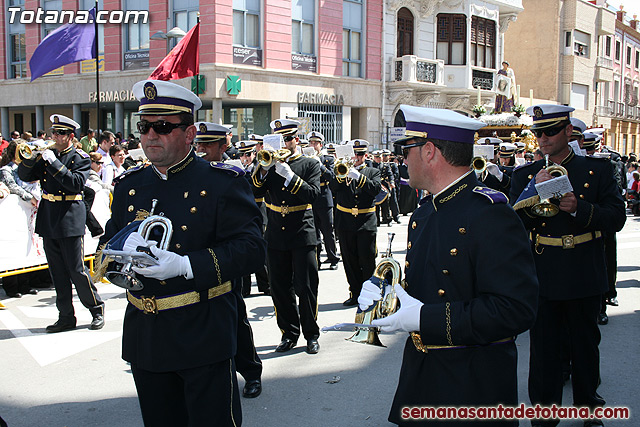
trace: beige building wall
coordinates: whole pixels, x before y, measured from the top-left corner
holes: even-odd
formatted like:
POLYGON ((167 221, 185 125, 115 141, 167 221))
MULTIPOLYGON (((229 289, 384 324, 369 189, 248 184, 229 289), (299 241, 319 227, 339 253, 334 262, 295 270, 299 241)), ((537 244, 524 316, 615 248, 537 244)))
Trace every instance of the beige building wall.
POLYGON ((508 61, 516 76, 516 83, 521 86, 521 97, 526 97, 532 88, 534 92, 533 97, 540 99, 545 99, 553 103, 559 102, 558 96, 559 80, 559 58, 558 51, 561 47, 560 32, 560 2, 556 0, 523 0, 524 11, 518 15, 517 20, 509 25, 504 38, 504 59, 508 61))

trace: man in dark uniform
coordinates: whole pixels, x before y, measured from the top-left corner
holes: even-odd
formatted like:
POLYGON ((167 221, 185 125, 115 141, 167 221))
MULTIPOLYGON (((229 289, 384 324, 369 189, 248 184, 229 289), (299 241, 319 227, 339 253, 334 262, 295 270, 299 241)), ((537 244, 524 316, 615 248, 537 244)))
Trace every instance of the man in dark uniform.
POLYGON ((268 246, 267 254, 269 278, 278 326, 282 332, 282 340, 276 348, 276 352, 285 352, 294 348, 299 338, 301 331, 307 341, 306 352, 315 355, 319 350, 319 329, 317 322, 318 268, 316 256, 317 237, 313 219, 312 204, 320 194, 320 162, 301 155, 298 150, 296 134, 298 130, 299 122, 287 119, 278 119, 270 123, 275 134, 282 135, 285 148, 291 153, 284 162, 274 160, 268 168, 262 167, 253 176, 254 193, 256 197, 264 196, 267 209, 268 222, 265 236, 268 246), (295 303, 297 295, 300 303, 295 303))
MULTIPOLYGON (((477 173, 478 179, 486 186, 490 188, 501 192, 508 196, 510 184, 510 174, 505 173, 497 164, 490 161, 487 161, 485 172, 477 173)), ((478 140, 478 144, 482 144, 491 145, 499 147, 501 143, 500 138, 488 137, 486 138, 482 138, 478 140)))
POLYGON ((399 224, 399 211, 397 189, 397 183, 399 180, 399 173, 397 164, 390 159, 391 151, 387 149, 382 149, 382 158, 383 164, 387 166, 390 172, 390 176, 386 181, 389 187, 389 197, 388 202, 392 217, 395 222, 399 224))
MULTIPOLYGON (((601 297, 607 288, 607 279, 602 232, 618 232, 626 222, 624 203, 616 187, 610 162, 604 159, 577 156, 568 145, 573 129, 570 120, 571 107, 544 104, 531 107, 526 112, 533 117, 532 130, 536 136, 543 154, 548 156, 549 161, 566 169, 573 191, 563 195, 558 204, 559 212, 553 217, 538 217, 531 208, 537 201, 534 184, 546 181, 553 177, 545 168, 545 160, 540 160, 517 169, 512 175, 511 198, 520 217, 531 234, 531 246, 535 261, 540 290, 537 318, 530 334, 529 396, 532 404, 561 406, 563 382, 561 346, 568 336, 572 366, 571 375, 574 405, 578 407, 601 407, 606 403, 596 392, 599 379, 599 352, 600 334, 597 323, 601 297)), ((532 425, 557 425, 558 420, 537 420, 532 425)), ((586 420, 585 425, 603 425, 599 420, 586 420)))
POLYGON ((337 254, 336 241, 334 235, 334 203, 332 191, 329 187, 329 183, 334 176, 334 156, 322 153, 322 149, 324 141, 324 136, 319 132, 313 131, 307 134, 307 139, 315 151, 315 157, 319 160, 321 169, 320 188, 320 195, 313 204, 313 211, 317 237, 319 242, 317 251, 318 267, 321 263, 320 256, 322 245, 320 242, 321 233, 327 255, 327 261, 330 265, 330 270, 337 270, 338 266, 339 258, 337 254))
MULTIPOLYGON (((392 423, 412 425, 415 420, 408 418, 404 407, 477 406, 517 406, 517 354, 515 336, 527 330, 534 321, 538 288, 533 261, 524 227, 509 205, 504 195, 481 185, 470 167, 473 151, 474 132, 485 124, 449 110, 400 105, 406 123, 406 137, 395 142, 402 147, 408 166, 411 186, 430 192, 410 218, 405 269, 406 291, 399 285, 394 285, 400 301, 400 308, 395 314, 372 322, 384 331, 402 330, 410 333, 405 346, 399 382, 389 418, 392 423)), ((364 283, 358 302, 362 311, 368 309, 373 301, 381 298, 381 290, 372 279, 364 283)), ((490 425, 518 425, 517 420, 491 420, 490 425)), ((449 420, 452 425, 467 425, 459 420, 449 420)))
POLYGON ((131 233, 124 244, 124 250, 136 251, 142 246, 148 246, 158 265, 133 268, 144 287, 141 291, 128 291, 123 333, 123 359, 130 362, 145 425, 240 425, 242 417, 234 363, 239 321, 237 307, 238 297, 231 283, 259 268, 265 255, 265 243, 261 236, 261 218, 242 170, 222 163, 206 161, 197 156, 191 146, 197 132, 193 121, 194 111, 202 105, 200 99, 189 90, 170 82, 147 79, 133 85, 133 94, 140 100, 138 128, 143 148, 152 166, 133 168, 124 173, 115 186, 111 217, 101 242, 106 242, 137 218, 145 217, 156 200, 156 214, 170 219, 174 231, 165 250, 151 245, 137 232, 131 233))
POLYGON ((392 220, 390 212, 389 201, 391 189, 390 181, 392 178, 392 174, 388 165, 382 162, 382 150, 377 150, 373 152, 373 159, 371 167, 378 169, 380 172, 381 182, 382 186, 387 193, 387 197, 384 198, 382 202, 377 203, 376 208, 377 225, 384 224, 391 226, 391 222, 392 220))
POLYGON ((55 142, 55 150, 48 149, 43 152, 41 157, 24 160, 19 164, 18 175, 25 182, 40 180, 43 192, 37 215, 35 232, 42 237, 50 273, 56 292, 56 303, 59 313, 59 318, 54 324, 47 326, 46 331, 50 333, 65 331, 76 328, 76 319, 72 302, 72 282, 82 304, 91 312, 93 319, 89 329, 101 329, 104 325, 104 304, 99 295, 83 262, 84 255, 83 238, 85 233, 86 209, 82 194, 90 170, 91 162, 88 154, 73 146, 74 130, 80 127, 78 123, 65 116, 55 114, 50 117, 52 124, 52 137, 55 142))
MULTIPOLYGON (((236 370, 246 380, 243 389, 243 396, 249 398, 260 396, 262 390, 261 383, 262 363, 255 347, 252 329, 248 319, 244 297, 250 295, 251 282, 249 274, 235 280, 233 292, 237 298, 238 325, 237 346, 237 352, 234 359, 236 370)), ((224 149, 228 144, 230 132, 226 126, 208 122, 195 122, 197 133, 194 141, 200 151, 205 153, 203 159, 209 162, 222 162, 224 149)), ((245 173, 245 177, 250 184, 250 177, 245 173)))
POLYGON ((357 139, 351 142, 355 155, 353 167, 349 169, 348 176, 344 179, 333 177, 330 184, 336 199, 336 229, 338 234, 346 277, 349 284, 350 296, 342 305, 349 306, 355 306, 363 283, 367 278, 371 277, 375 269, 376 247, 376 232, 375 197, 381 192, 380 173, 378 169, 366 166, 364 161, 369 142, 361 139, 357 139))

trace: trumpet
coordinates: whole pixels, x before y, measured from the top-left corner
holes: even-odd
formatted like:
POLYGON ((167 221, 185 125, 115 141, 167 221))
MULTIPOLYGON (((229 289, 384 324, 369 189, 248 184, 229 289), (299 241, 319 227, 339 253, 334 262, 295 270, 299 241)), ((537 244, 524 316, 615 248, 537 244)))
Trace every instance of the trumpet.
POLYGON ((37 161, 45 150, 55 148, 55 142, 51 142, 49 145, 43 146, 31 146, 26 143, 20 143, 16 148, 14 159, 14 163, 18 164, 23 161, 27 160, 28 161, 37 161))
MULTIPOLYGON (((355 323, 370 325, 372 321, 378 318, 383 318, 395 313, 398 307, 398 299, 393 285, 400 283, 402 273, 400 264, 392 256, 392 243, 395 233, 388 233, 388 246, 387 251, 375 269, 373 275, 382 280, 382 287, 383 297, 367 310, 362 313, 359 308, 355 318, 355 323)), ((362 343, 385 347, 381 342, 376 328, 372 327, 367 329, 358 329, 348 340, 354 342, 362 343)))
POLYGON ((256 158, 259 165, 263 168, 267 168, 271 166, 274 161, 285 161, 292 154, 291 151, 285 148, 282 148, 276 151, 270 150, 261 150, 256 154, 256 158))
MULTIPOLYGON (((550 199, 544 199, 534 205, 531 209, 534 214, 543 217, 553 217, 559 213, 559 209, 556 204, 552 203, 550 199)), ((549 173, 551 175, 555 178, 568 174, 567 170, 563 167, 559 165, 550 165, 549 160, 549 154, 545 154, 545 167, 549 173)))
POLYGON ((336 160, 334 167, 334 171, 337 179, 346 179, 349 171, 353 165, 353 162, 350 158, 343 157, 336 160))
POLYGON ((486 170, 487 164, 487 160, 483 157, 477 156, 479 157, 474 157, 471 162, 472 169, 477 173, 481 174, 482 173, 486 170))

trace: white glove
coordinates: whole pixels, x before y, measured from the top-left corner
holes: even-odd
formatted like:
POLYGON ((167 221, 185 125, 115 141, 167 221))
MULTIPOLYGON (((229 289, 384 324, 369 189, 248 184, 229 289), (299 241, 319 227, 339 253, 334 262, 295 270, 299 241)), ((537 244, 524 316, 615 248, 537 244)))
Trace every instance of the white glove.
POLYGON ((135 252, 137 247, 140 246, 146 247, 156 243, 154 242, 149 242, 144 239, 140 233, 136 232, 132 232, 127 238, 123 246, 123 251, 131 252, 135 252))
POLYGON ((56 160, 56 157, 52 150, 48 149, 43 151, 42 156, 43 159, 51 164, 52 163, 56 160))
POLYGON ((363 283, 362 289, 358 298, 359 307, 361 311, 366 311, 374 302, 382 299, 382 291, 380 287, 379 287, 369 279, 363 283))
POLYGON ((132 270, 141 275, 149 278, 153 278, 159 280, 164 280, 180 276, 184 276, 188 281, 194 277, 189 258, 187 255, 182 256, 172 252, 160 249, 156 247, 156 241, 146 242, 150 247, 151 252, 158 258, 158 264, 144 267, 139 267, 133 266, 132 270))
POLYGON ((285 180, 285 186, 287 186, 293 178, 295 175, 288 164, 289 163, 283 162, 277 162, 275 167, 275 171, 278 175, 282 176, 285 180))
POLYGON ((359 171, 352 167, 352 168, 349 169, 347 176, 347 178, 350 178, 354 180, 358 180, 359 179, 361 175, 359 171))
POLYGON ((486 168, 487 172, 492 175, 496 177, 499 181, 502 181, 503 177, 503 173, 496 164, 488 162, 486 168))
POLYGON ((372 325, 381 327, 382 332, 404 331, 409 332, 420 330, 420 319, 421 309, 424 304, 411 296, 397 283, 394 288, 400 303, 400 307, 397 312, 390 316, 372 321, 372 325))

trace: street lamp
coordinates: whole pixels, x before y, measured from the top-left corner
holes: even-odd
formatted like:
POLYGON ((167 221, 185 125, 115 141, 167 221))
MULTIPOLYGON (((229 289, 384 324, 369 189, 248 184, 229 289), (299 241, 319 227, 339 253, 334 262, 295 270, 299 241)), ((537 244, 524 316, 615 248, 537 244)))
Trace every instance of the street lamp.
POLYGON ((174 27, 166 33, 162 31, 158 31, 151 36, 150 35, 150 40, 167 40, 167 53, 170 49, 170 41, 174 39, 176 40, 182 38, 187 34, 183 30, 178 27, 174 27))

